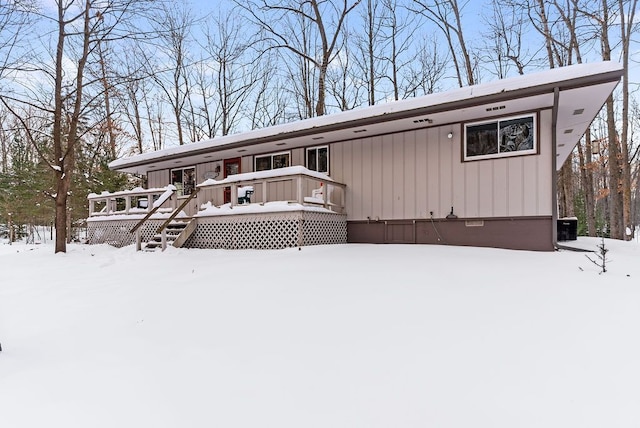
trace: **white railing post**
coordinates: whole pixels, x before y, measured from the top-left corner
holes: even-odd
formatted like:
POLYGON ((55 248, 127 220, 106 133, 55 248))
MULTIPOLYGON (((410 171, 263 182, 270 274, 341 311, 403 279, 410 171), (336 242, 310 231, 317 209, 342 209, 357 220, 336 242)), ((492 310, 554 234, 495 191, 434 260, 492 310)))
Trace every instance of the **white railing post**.
POLYGON ((302 205, 303 203, 302 180, 303 182, 301 174, 296 176, 297 192, 296 199, 298 204, 302 205))

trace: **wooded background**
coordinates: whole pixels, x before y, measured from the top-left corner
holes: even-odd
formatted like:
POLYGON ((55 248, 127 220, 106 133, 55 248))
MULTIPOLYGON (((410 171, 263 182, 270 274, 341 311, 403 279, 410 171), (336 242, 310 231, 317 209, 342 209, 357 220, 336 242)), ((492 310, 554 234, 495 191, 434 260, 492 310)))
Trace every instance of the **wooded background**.
POLYGON ((87 217, 87 193, 119 190, 140 185, 140 179, 110 172, 106 164, 123 155, 152 151, 252 129, 407 98, 541 70, 585 62, 616 60, 625 66, 624 78, 559 174, 559 217, 578 217, 580 234, 630 240, 640 220, 638 210, 638 129, 640 125, 637 0, 495 0, 473 1, 441 0, 281 0, 228 0, 214 3, 142 0, 76 0, 39 2, 32 0, 0 1, 0 225, 56 224, 56 252, 65 251, 71 225, 87 217))

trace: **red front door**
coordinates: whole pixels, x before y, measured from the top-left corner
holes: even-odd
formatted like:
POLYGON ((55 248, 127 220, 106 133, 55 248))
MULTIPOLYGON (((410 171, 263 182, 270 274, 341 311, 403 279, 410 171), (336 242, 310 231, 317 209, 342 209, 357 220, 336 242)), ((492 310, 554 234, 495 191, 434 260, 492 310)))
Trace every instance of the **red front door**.
MULTIPOLYGON (((228 159, 224 160, 224 178, 225 178, 231 175, 238 174, 241 172, 240 167, 241 158, 234 158, 232 159, 228 159)), ((231 202, 231 187, 224 187, 224 203, 228 203, 231 202)))

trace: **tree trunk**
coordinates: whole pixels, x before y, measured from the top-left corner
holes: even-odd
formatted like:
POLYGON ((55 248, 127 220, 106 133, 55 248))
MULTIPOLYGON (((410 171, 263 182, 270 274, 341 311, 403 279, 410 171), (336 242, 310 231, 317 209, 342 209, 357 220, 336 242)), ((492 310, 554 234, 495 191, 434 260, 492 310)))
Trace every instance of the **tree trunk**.
POLYGON ((629 151, 628 132, 629 126, 628 122, 629 100, 629 77, 628 70, 629 68, 630 42, 633 31, 635 13, 638 1, 634 0, 630 2, 629 12, 625 12, 623 0, 619 0, 619 6, 622 49, 623 70, 622 87, 622 129, 620 141, 621 147, 621 157, 622 175, 621 179, 622 189, 623 221, 623 225, 625 229, 629 229, 632 233, 628 234, 624 231, 623 239, 631 239, 634 230, 632 222, 631 211, 631 166, 629 156, 629 151), (628 18, 628 22, 624 19, 628 18))
POLYGON ((578 143, 578 148, 580 156, 580 167, 581 177, 583 184, 583 188, 585 203, 585 210, 588 232, 588 236, 592 237, 596 237, 596 222, 594 186, 593 174, 592 151, 591 130, 589 126, 586 131, 585 136, 585 148, 583 154, 582 146, 578 143))
POLYGON ((610 209, 609 214, 610 232, 611 238, 618 239, 623 239, 623 221, 622 174, 620 165, 621 157, 619 143, 616 128, 613 96, 609 96, 606 103, 607 120, 608 142, 608 160, 610 209))

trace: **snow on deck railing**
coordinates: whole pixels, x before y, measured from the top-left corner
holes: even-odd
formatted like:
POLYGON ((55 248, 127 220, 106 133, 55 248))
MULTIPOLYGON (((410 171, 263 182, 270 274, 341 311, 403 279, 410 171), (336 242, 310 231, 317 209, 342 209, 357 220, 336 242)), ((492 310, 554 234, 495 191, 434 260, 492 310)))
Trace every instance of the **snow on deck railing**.
POLYGON ((202 187, 250 181, 255 181, 272 178, 279 178, 298 175, 307 175, 305 176, 316 178, 322 181, 329 182, 333 181, 328 175, 310 170, 302 166, 290 166, 292 167, 279 168, 268 170, 255 172, 243 173, 231 175, 222 180, 208 179, 197 186, 202 187))
MULTIPOLYGON (((106 216, 126 214, 144 214, 149 212, 153 209, 159 207, 167 202, 175 192, 176 187, 171 185, 161 188, 157 188, 145 189, 138 187, 131 190, 127 190, 115 192, 90 193, 87 197, 89 201, 89 216, 106 216)), ((172 211, 175 207, 171 206, 166 208, 160 208, 159 211, 172 211)), ((175 199, 172 204, 175 205, 175 199)))
MULTIPOLYGON (((302 166, 288 167, 262 171, 236 174, 231 175, 222 180, 208 179, 196 186, 201 189, 214 190, 225 189, 229 197, 227 202, 232 207, 239 204, 246 205, 249 201, 263 205, 274 202, 297 203, 301 205, 310 205, 343 212, 345 207, 345 195, 346 185, 336 182, 326 174, 310 170, 302 166), (293 184, 283 192, 277 192, 279 199, 269 198, 269 186, 288 182, 293 184), (250 199, 243 192, 245 188, 251 188, 252 192, 250 199), (320 189, 311 189, 310 186, 320 187, 320 189), (315 191, 316 197, 312 197, 315 191)), ((206 201, 200 200, 201 206, 213 201, 216 197, 210 192, 206 201)), ((224 204, 217 204, 214 206, 221 206, 224 204)))

